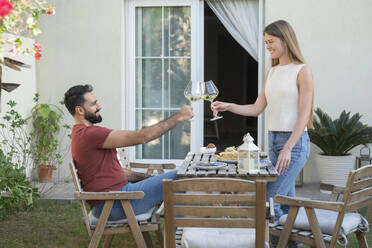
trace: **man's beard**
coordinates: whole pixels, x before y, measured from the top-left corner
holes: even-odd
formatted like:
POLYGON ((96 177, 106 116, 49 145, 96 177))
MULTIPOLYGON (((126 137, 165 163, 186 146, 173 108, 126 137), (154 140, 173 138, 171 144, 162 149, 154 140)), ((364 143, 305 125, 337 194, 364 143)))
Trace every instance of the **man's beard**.
POLYGON ((92 113, 84 109, 85 110, 84 113, 84 118, 93 124, 99 123, 103 120, 102 119, 101 115, 98 115, 97 117, 96 113, 100 111, 96 111, 95 113, 92 113))

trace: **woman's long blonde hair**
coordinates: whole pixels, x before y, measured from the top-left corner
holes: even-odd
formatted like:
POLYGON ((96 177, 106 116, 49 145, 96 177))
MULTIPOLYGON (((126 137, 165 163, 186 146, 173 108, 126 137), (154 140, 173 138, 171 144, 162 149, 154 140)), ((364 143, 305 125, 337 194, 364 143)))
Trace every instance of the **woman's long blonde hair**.
MULTIPOLYGON (((278 38, 287 45, 288 52, 290 61, 291 61, 297 64, 304 64, 306 63, 301 51, 297 40, 296 35, 293 29, 289 23, 283 20, 279 20, 272 23, 265 27, 264 32, 269 35, 274 36, 278 38)), ((313 128, 313 99, 312 104, 310 116, 309 120, 306 126, 311 129, 313 128)), ((273 67, 279 64, 279 59, 277 58, 273 59, 272 57, 271 63, 273 67)))

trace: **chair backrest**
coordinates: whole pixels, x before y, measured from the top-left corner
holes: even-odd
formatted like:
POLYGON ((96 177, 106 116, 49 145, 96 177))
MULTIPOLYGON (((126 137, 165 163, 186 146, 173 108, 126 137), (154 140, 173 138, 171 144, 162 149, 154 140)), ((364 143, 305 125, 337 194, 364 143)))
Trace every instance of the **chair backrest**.
POLYGON ((349 175, 345 191, 343 200, 346 206, 346 212, 354 211, 372 204, 372 164, 359 168, 361 169, 354 170, 349 173, 349 175))
POLYGON ((237 179, 211 178, 195 178, 174 181, 170 180, 163 180, 164 207, 165 219, 165 231, 166 247, 175 247, 175 227, 197 227, 238 228, 256 228, 256 247, 265 247, 266 209, 266 182, 262 181, 252 181, 237 179), (192 194, 187 191, 194 191, 192 194))
MULTIPOLYGON (((73 160, 69 165, 76 191, 80 192, 84 192, 83 191, 80 179, 78 176, 77 169, 75 164, 73 160)), ((85 200, 79 200, 80 205, 82 210, 85 224, 87 229, 90 236, 92 235, 92 232, 90 227, 87 209, 87 205, 85 200)))

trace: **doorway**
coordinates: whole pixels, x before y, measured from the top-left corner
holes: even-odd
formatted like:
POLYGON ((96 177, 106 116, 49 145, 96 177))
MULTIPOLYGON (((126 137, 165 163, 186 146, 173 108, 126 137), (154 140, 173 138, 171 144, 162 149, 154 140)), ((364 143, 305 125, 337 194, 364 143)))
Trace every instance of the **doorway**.
MULTIPOLYGON (((258 64, 243 47, 241 47, 229 33, 207 4, 204 4, 204 80, 213 80, 219 90, 219 94, 215 101, 222 101, 231 102, 239 104, 249 104, 254 103, 258 95, 258 64)), ((248 131, 257 142, 257 117, 245 117, 234 114, 230 112, 223 112, 219 114, 224 118, 213 122, 209 121, 212 116, 209 102, 204 101, 204 145, 211 143, 215 144, 218 151, 223 151, 226 147, 233 146, 239 146, 242 142, 243 137, 248 131)))

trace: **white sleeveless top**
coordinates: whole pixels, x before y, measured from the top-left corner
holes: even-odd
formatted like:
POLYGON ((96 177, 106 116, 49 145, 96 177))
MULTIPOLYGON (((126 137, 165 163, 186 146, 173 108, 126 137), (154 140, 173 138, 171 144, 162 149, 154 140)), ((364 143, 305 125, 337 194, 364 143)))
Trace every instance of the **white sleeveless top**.
POLYGON ((266 110, 268 114, 268 131, 292 131, 298 118, 298 112, 299 90, 297 86, 297 77, 300 70, 306 64, 292 64, 294 63, 282 66, 278 65, 270 69, 266 83, 265 93, 267 104, 266 110))

